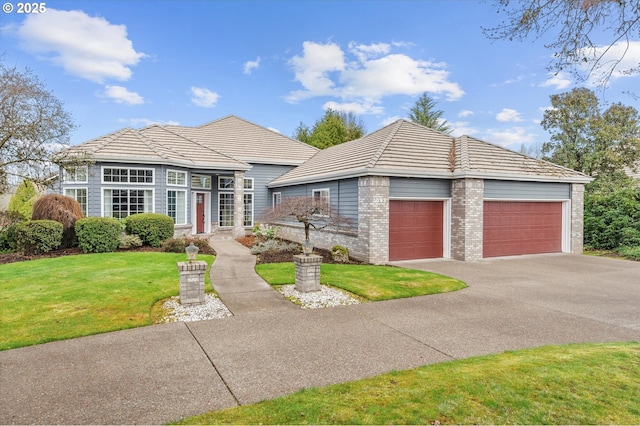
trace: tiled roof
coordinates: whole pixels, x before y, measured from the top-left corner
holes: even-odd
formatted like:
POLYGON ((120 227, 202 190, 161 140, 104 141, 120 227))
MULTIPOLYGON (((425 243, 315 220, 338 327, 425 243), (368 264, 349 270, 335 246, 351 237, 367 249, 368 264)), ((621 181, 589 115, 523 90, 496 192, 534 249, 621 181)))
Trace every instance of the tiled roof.
POLYGON ((257 125, 235 116, 229 116, 195 127, 171 126, 164 126, 168 129, 187 138, 224 153, 240 161, 249 162, 276 164, 280 163, 295 165, 301 164, 316 153, 318 149, 306 144, 284 136, 279 133, 257 125))
POLYGON ((235 170, 245 170, 250 168, 249 163, 258 163, 299 165, 319 151, 315 148, 234 116, 229 116, 197 127, 171 126, 154 125, 138 130, 128 128, 103 136, 70 148, 68 152, 88 155, 95 160, 170 164, 190 167, 210 169, 225 168, 235 170))
POLYGON ((376 175, 453 178, 468 177, 521 180, 564 181, 588 182, 589 178, 581 173, 543 161, 528 157, 498 146, 465 136, 459 138, 455 138, 418 124, 403 120, 399 120, 363 138, 332 147, 319 152, 308 161, 271 182, 272 187, 372 174, 376 175))

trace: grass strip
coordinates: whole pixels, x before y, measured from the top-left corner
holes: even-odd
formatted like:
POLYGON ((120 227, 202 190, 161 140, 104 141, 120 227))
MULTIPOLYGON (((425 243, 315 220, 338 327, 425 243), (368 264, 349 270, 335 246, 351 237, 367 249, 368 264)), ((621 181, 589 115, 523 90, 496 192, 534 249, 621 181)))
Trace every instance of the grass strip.
MULTIPOLYGON (((348 291, 371 301, 377 301, 411 297, 447 292, 458 290, 466 287, 465 283, 457 279, 429 272, 389 266, 362 265, 321 264, 321 284, 334 286, 348 291)), ((295 280, 295 265, 291 262, 285 263, 257 264, 256 269, 257 273, 271 285, 278 285, 293 284, 295 280)))
MULTIPOLYGON (((150 325, 150 309, 156 301, 179 294, 179 274, 176 263, 185 260, 185 254, 150 252, 119 252, 113 253, 78 255, 0 265, 0 350, 8 349, 100 333, 150 325)), ((214 256, 201 255, 197 258, 211 264, 214 256)), ((207 272, 205 285, 211 286, 207 272)))
POLYGON ((587 344, 542 347, 431 365, 405 371, 393 372, 368 379, 320 388, 306 389, 288 396, 251 405, 214 412, 183 420, 180 424, 431 424, 437 421, 441 424, 640 424, 640 344, 636 342, 629 343, 587 344))

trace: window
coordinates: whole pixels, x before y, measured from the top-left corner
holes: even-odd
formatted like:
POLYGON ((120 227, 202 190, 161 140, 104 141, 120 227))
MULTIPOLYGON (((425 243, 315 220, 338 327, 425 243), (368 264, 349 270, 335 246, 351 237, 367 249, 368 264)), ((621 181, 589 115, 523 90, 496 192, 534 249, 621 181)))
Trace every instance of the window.
POLYGON ((234 225, 234 193, 219 193, 219 226, 224 227, 230 227, 234 225))
POLYGON ((103 183, 135 183, 154 184, 154 169, 137 169, 115 168, 103 168, 103 183))
POLYGON ((181 171, 169 170, 167 172, 167 185, 184 186, 186 186, 186 172, 181 171))
POLYGON ((218 182, 218 189, 221 190, 233 190, 234 188, 234 178, 232 177, 219 177, 218 182))
POLYGON ((245 178, 244 181, 244 189, 246 190, 253 191, 253 185, 254 181, 253 178, 245 178))
POLYGON ((327 212, 329 212, 330 204, 330 193, 329 189, 321 189, 317 190, 313 190, 312 195, 313 195, 314 203, 316 206, 322 209, 327 212))
POLYGON ((192 188, 203 189, 211 189, 211 178, 210 176, 198 175, 192 175, 191 180, 191 184, 192 188))
POLYGON ((147 189, 103 189, 103 215, 107 217, 112 217, 121 219, 137 213, 153 212, 153 190, 147 189))
POLYGON ((66 196, 74 198, 81 206, 83 215, 87 216, 87 188, 65 188, 64 192, 66 196))
POLYGON ((175 224, 179 225, 187 223, 186 216, 186 191, 176 190, 167 190, 167 215, 173 219, 175 224))
POLYGON ((63 183, 88 183, 88 166, 79 166, 68 169, 63 169, 63 183))
POLYGON ((272 194, 272 207, 275 208, 282 202, 282 196, 281 192, 276 192, 272 194))
POLYGON ((248 227, 253 226, 253 193, 244 193, 244 222, 243 226, 248 227))

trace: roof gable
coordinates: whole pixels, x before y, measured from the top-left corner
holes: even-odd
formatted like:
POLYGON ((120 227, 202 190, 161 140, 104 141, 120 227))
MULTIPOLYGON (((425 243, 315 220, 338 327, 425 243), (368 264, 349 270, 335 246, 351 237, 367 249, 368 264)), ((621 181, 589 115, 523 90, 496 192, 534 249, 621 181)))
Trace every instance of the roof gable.
POLYGON ((407 176, 430 178, 450 178, 472 177, 517 180, 539 180, 588 182, 589 178, 581 173, 550 163, 522 155, 502 147, 465 136, 455 138, 418 124, 401 119, 367 136, 332 147, 319 152, 306 162, 271 182, 270 186, 280 186, 326 180, 367 175, 407 176))

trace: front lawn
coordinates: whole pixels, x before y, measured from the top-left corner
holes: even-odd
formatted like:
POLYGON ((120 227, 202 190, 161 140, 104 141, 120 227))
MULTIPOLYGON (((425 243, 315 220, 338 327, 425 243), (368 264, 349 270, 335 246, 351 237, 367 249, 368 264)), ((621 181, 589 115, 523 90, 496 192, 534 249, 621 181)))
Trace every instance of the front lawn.
MULTIPOLYGON (((66 256, 0 265, 0 350, 9 349, 82 336, 149 325, 151 307, 158 300, 179 294, 179 274, 176 263, 185 260, 185 254, 153 252, 118 252, 113 253, 66 256)), ((210 266, 214 257, 210 255, 202 255, 197 258, 206 261, 210 266)), ((211 286, 207 272, 205 285, 211 286)))
MULTIPOLYGON (((429 272, 408 269, 388 266, 363 265, 321 264, 321 284, 334 286, 345 290, 371 301, 377 301, 419 296, 423 295, 455 291, 466 287, 465 283, 457 279, 429 272)), ((271 285, 280 285, 293 284, 295 280, 295 266, 292 262, 282 263, 260 264, 256 265, 256 272, 271 285)))
POLYGON ((640 424, 640 344, 636 342, 613 344, 587 344, 537 348, 436 364, 353 382, 305 390, 280 398, 185 419, 183 424, 444 424, 640 424))

